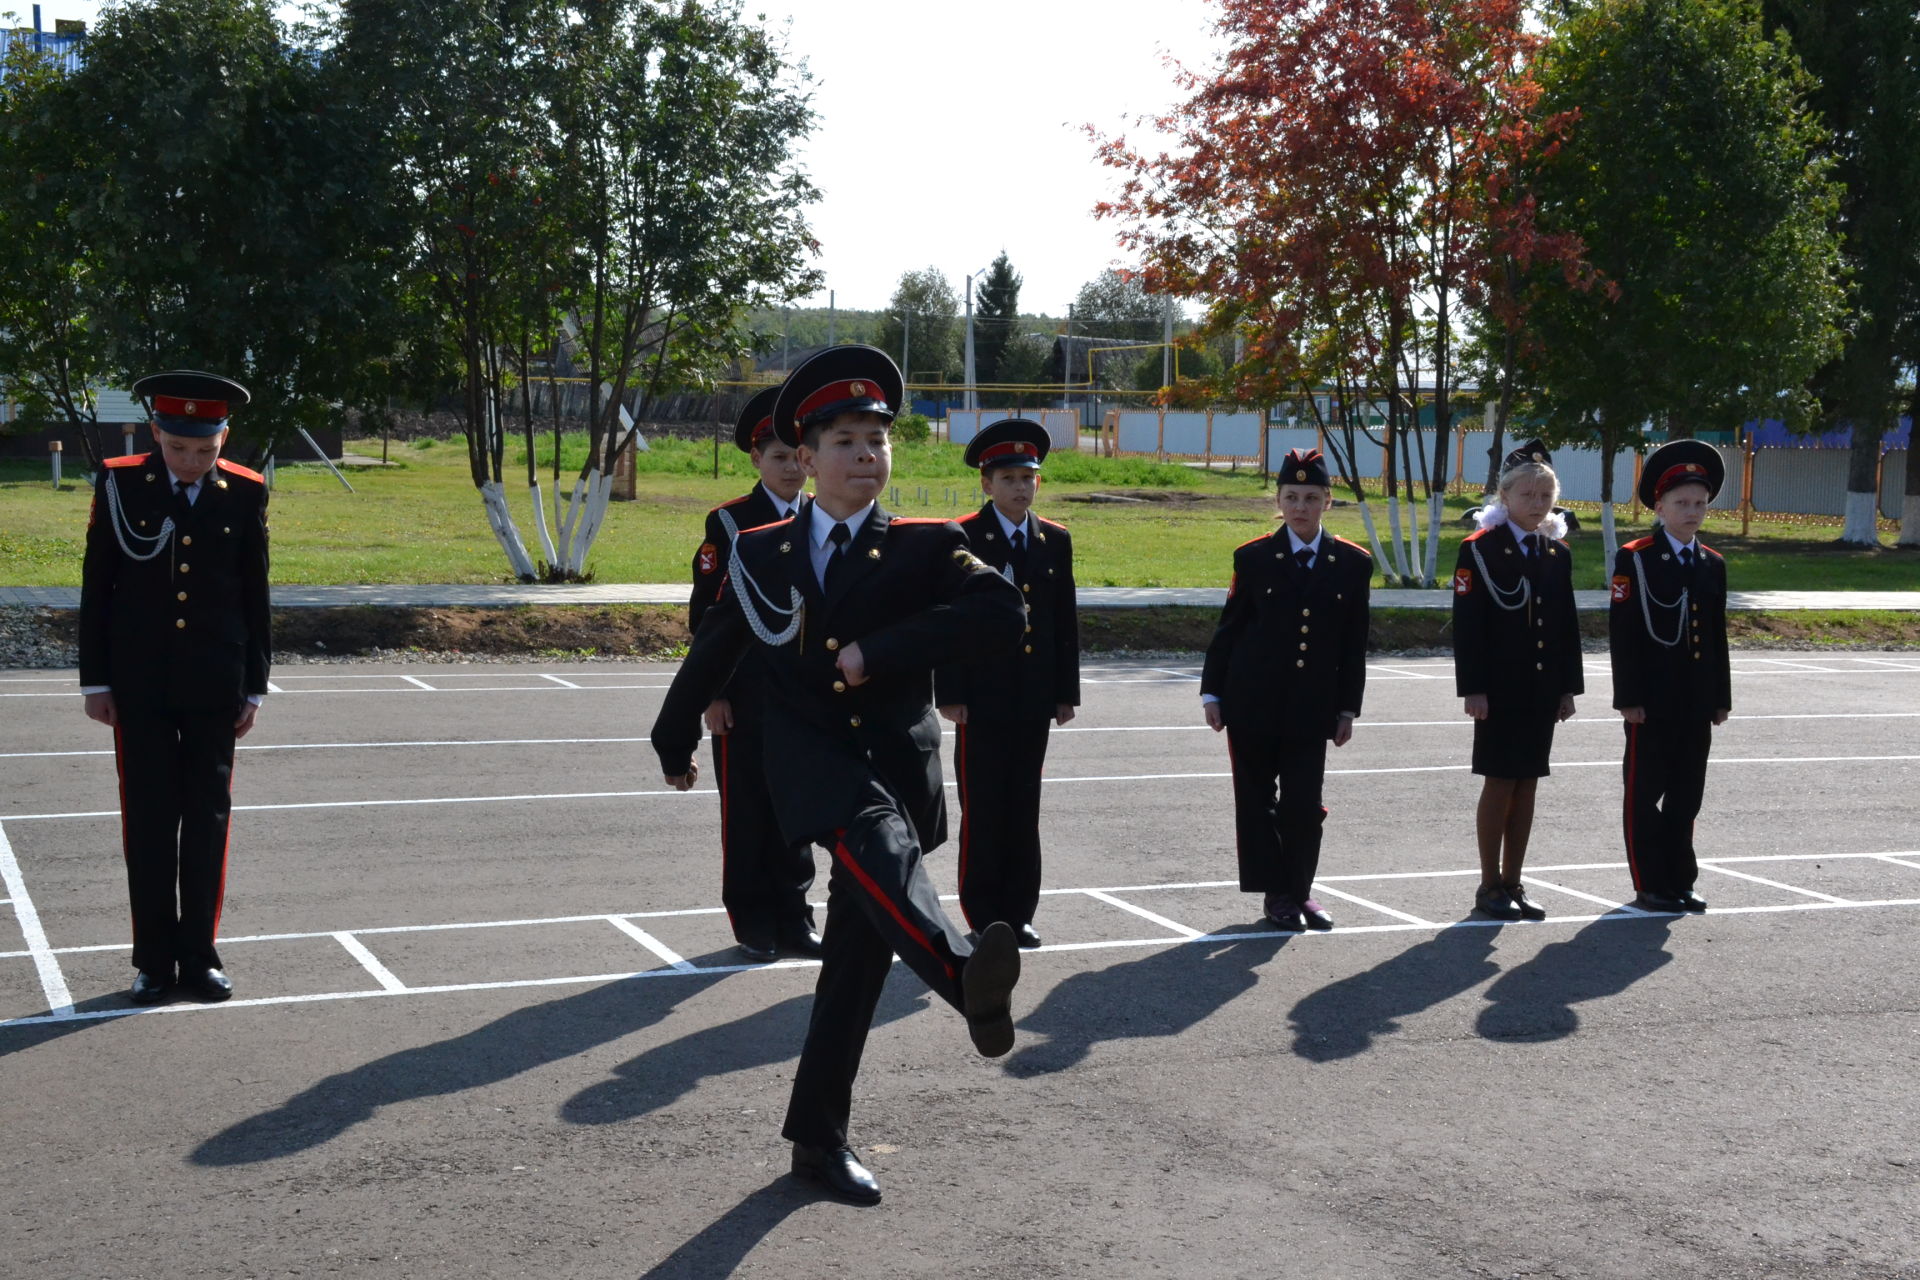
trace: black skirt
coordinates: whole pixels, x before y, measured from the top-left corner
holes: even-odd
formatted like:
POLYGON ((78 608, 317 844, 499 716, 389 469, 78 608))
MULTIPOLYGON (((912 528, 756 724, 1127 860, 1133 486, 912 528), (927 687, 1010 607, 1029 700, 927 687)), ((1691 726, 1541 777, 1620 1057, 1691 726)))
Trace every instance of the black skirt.
POLYGON ((1475 721, 1472 754, 1472 773, 1486 777, 1521 779, 1550 776, 1549 760, 1557 717, 1557 705, 1547 709, 1503 707, 1494 705, 1485 719, 1475 721))

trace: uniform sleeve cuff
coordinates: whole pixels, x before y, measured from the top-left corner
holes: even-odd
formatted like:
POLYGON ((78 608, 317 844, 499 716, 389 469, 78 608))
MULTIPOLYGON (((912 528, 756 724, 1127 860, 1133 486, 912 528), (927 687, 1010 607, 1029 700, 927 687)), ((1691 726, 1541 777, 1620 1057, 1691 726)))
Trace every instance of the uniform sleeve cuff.
POLYGON ((80 692, 84 695, 90 695, 104 693, 111 693, 111 685, 93 685, 91 686, 82 686, 80 692))
POLYGON ((1220 703, 1220 697, 1210 693, 1203 693, 1200 695, 1203 705, 1212 705, 1220 703))

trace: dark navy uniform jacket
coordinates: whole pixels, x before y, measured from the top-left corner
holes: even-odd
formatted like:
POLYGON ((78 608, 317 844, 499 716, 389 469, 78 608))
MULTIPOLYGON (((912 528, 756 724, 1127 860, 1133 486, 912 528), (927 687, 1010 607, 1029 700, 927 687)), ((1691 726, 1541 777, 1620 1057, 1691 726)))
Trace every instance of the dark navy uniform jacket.
POLYGON ((117 705, 134 708, 197 709, 236 708, 249 695, 265 695, 271 653, 266 486, 259 474, 220 458, 202 481, 198 497, 185 515, 177 513, 171 475, 158 453, 109 459, 99 473, 86 541, 79 636, 81 686, 110 685, 117 705), (154 557, 140 561, 127 555, 116 532, 106 486, 116 486, 129 543, 137 552, 158 545, 154 557), (147 542, 171 516, 177 525, 165 544, 147 542))
POLYGON ((1683 568, 1664 532, 1623 544, 1616 556, 1610 594, 1610 642, 1615 708, 1644 707, 1650 717, 1710 719, 1717 710, 1731 708, 1730 662, 1726 633, 1727 578, 1724 557, 1696 540, 1697 562, 1690 574, 1683 568), (1679 601, 1684 590, 1687 597, 1684 608, 1679 601))
POLYGON ((1250 731, 1268 729, 1278 733, 1305 722, 1316 735, 1332 737, 1341 712, 1360 713, 1364 690, 1372 558, 1364 548, 1324 532, 1312 569, 1303 573, 1294 560, 1286 526, 1241 545, 1234 553, 1234 577, 1218 627, 1206 653, 1200 693, 1218 696, 1225 724, 1250 731))
MULTIPOLYGON (((732 540, 720 518, 723 510, 731 517, 738 533, 782 520, 776 502, 763 485, 757 483, 749 493, 720 505, 707 515, 703 541, 693 560, 693 587, 689 602, 689 630, 696 633, 709 606, 717 599, 728 570, 732 540)), ((749 651, 721 695, 738 704, 734 708, 736 725, 742 715, 757 717, 757 703, 762 675, 758 658, 749 651)))
POLYGON ((1529 557, 1519 543, 1520 530, 1506 523, 1470 534, 1462 543, 1452 582, 1457 696, 1486 695, 1492 709, 1553 713, 1562 696, 1584 693, 1584 674, 1569 545, 1549 538, 1533 572, 1531 588, 1526 585, 1529 557))
MULTIPOLYGON (((1030 515, 1025 577, 1016 581, 1028 610, 1021 648, 1006 656, 943 666, 935 674, 935 701, 937 706, 967 705, 970 720, 1053 719, 1060 704, 1079 705, 1079 639, 1071 537, 1065 526, 1030 515)), ((1005 576, 1013 554, 991 502, 957 521, 976 556, 1005 576)))
POLYGON ((740 559, 762 594, 784 609, 797 588, 805 606, 798 635, 777 647, 761 643, 741 610, 753 607, 773 634, 789 621, 767 609, 753 589, 729 579, 706 614, 652 729, 652 741, 667 776, 684 775, 701 736, 701 714, 752 646, 765 666, 766 766, 769 787, 785 840, 829 842, 859 807, 869 777, 877 774, 903 804, 926 849, 945 840, 946 822, 939 753, 941 733, 931 702, 933 667, 969 656, 1006 652, 1018 646, 1024 623, 1020 592, 971 553, 961 529, 953 522, 896 518, 877 504, 851 542, 830 594, 823 592, 812 566, 807 538, 813 500, 805 499, 794 519, 742 533, 740 559), (869 679, 859 686, 848 686, 835 664, 843 646, 859 642, 869 679))

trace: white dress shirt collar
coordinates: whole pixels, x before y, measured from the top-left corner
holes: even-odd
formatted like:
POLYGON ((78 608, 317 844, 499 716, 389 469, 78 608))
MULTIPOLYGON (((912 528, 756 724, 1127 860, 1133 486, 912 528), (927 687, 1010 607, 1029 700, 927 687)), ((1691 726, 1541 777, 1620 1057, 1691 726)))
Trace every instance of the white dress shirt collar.
POLYGON ((773 504, 781 519, 787 518, 788 514, 797 509, 805 493, 798 494, 791 500, 786 500, 773 493, 762 481, 759 486, 773 504))
POLYGON ((1010 541, 1014 533, 1018 531, 1025 531, 1029 542, 1031 541, 1031 528, 1032 518, 1030 513, 1017 525, 1009 521, 996 505, 989 503, 993 513, 998 520, 1003 533, 1010 541))
POLYGON ((1684 543, 1677 539, 1663 526, 1662 531, 1670 544, 1673 551, 1676 555, 1682 551, 1692 548, 1696 548, 1697 539, 1689 541, 1684 543))
POLYGON ((844 523, 850 532, 849 544, 856 539, 877 503, 871 501, 844 521, 835 521, 816 500, 810 507, 812 515, 809 536, 811 547, 816 551, 831 545, 829 535, 835 523, 844 523))
POLYGON ((1303 549, 1310 551, 1317 558, 1320 552, 1320 547, 1325 535, 1323 527, 1316 535, 1315 539, 1311 543, 1303 542, 1291 528, 1287 526, 1286 531, 1288 537, 1291 551, 1296 554, 1303 549))

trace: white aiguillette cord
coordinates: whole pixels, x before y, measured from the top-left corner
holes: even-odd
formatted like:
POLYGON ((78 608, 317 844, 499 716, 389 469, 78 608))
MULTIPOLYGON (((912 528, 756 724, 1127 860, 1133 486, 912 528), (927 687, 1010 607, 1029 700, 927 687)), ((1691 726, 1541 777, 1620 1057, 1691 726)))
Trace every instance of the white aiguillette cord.
POLYGON ((735 594, 749 626, 757 638, 767 645, 776 647, 786 644, 798 634, 803 620, 804 599, 798 589, 790 586, 790 607, 784 608, 771 601, 747 572, 738 551, 739 531, 731 513, 723 508, 718 513, 729 540, 728 572, 736 584, 744 584, 746 591, 736 585, 735 594), (747 596, 748 590, 770 611, 789 620, 784 630, 774 634, 747 596))
POLYGON ((146 535, 135 532, 127 527, 126 519, 118 489, 116 474, 109 469, 105 482, 111 522, 122 550, 131 559, 142 561, 153 559, 159 554, 175 528, 173 518, 168 515, 155 535, 146 535), (135 551, 129 542, 129 538, 152 545, 144 552, 135 551))
POLYGON ((1649 637, 1666 647, 1675 647, 1680 643, 1687 624, 1687 607, 1690 596, 1690 587, 1684 586, 1676 600, 1670 604, 1652 600, 1640 551, 1634 551, 1633 557, 1638 583, 1643 617, 1649 637), (1663 608, 1674 608, 1678 610, 1674 638, 1669 640, 1656 632, 1650 610, 1653 605, 1663 608))

